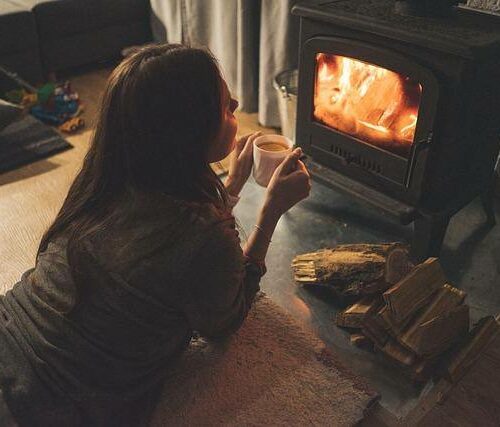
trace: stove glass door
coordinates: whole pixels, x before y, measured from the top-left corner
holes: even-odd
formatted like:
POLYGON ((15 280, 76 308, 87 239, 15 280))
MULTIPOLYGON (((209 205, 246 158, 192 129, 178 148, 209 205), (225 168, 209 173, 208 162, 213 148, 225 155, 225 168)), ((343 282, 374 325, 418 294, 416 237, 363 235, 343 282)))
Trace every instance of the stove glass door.
POLYGON ((320 52, 316 54, 313 111, 313 120, 364 142, 388 151, 405 158, 409 158, 414 140, 422 94, 422 85, 409 77, 367 62, 341 55, 320 52))

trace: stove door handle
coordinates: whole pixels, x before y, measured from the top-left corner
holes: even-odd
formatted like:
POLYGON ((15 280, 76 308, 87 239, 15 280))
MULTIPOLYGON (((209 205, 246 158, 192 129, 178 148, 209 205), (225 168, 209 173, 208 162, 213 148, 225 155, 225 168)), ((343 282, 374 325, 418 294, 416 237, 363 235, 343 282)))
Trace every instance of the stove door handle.
POLYGON ((408 188, 410 187, 413 174, 415 168, 417 163, 417 159, 421 152, 429 148, 433 138, 433 133, 429 132, 428 136, 424 139, 419 140, 413 144, 410 157, 410 161, 404 183, 405 187, 408 188))

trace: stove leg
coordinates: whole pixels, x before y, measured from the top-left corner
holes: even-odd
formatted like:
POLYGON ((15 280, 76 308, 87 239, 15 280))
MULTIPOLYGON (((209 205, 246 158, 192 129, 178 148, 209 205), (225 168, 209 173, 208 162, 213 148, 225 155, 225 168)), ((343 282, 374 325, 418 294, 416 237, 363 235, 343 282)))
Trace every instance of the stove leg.
POLYGON ((494 226, 496 223, 494 204, 495 181, 493 178, 490 183, 485 190, 480 196, 483 208, 487 218, 486 223, 491 226, 494 226))
POLYGON ((425 261, 428 257, 439 256, 444 237, 451 217, 419 217, 414 222, 414 228, 411 249, 411 255, 414 261, 419 262, 425 261))

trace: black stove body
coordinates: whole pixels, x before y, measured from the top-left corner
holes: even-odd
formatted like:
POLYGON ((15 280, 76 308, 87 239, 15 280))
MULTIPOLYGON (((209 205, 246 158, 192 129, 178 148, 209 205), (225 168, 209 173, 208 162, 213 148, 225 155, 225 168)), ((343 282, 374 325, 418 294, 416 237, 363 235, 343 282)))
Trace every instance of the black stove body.
POLYGON ((418 260, 438 255, 450 218, 475 197, 481 196, 489 221, 495 223, 492 200, 494 168, 500 145, 500 17, 478 15, 458 8, 447 18, 428 18, 398 15, 394 11, 394 0, 338 0, 326 2, 300 4, 294 7, 293 13, 301 17, 296 141, 308 156, 313 177, 329 185, 347 192, 393 215, 403 224, 414 222, 413 255, 418 260))

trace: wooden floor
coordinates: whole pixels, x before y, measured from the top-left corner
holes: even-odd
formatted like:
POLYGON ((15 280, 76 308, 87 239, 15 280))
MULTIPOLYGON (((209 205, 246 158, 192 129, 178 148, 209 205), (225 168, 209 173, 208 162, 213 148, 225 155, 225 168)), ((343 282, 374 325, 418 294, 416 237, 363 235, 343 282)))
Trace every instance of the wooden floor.
MULTIPOLYGON (((101 94, 110 70, 106 68, 72 76, 71 81, 86 107, 84 115, 87 125, 84 130, 67 138, 74 148, 44 160, 39 161, 0 176, 0 292, 4 292, 16 282, 24 271, 33 266, 37 246, 41 236, 56 214, 66 194, 68 187, 81 165, 82 160, 86 153, 101 94)), ((435 409, 427 414, 424 425, 493 425, 497 412, 490 407, 486 409, 477 409, 483 402, 476 402, 470 394, 466 403, 458 397, 449 400, 446 407, 435 409), (477 424, 471 423, 471 418, 463 414, 476 414, 477 424), (461 414, 462 422, 452 419, 452 414, 461 414), (487 424, 482 423, 481 417, 486 415, 487 424)), ((273 129, 263 128, 258 125, 256 114, 238 113, 240 135, 260 130, 266 133, 273 133, 273 129)), ((369 418, 367 425, 401 425, 389 414, 380 408, 369 418)), ((495 372, 481 372, 477 385, 487 379, 500 383, 498 368, 495 372)), ((415 420, 405 419, 402 425, 413 425, 418 418, 422 418, 429 409, 435 406, 436 402, 432 401, 415 420)), ((491 398, 488 404, 496 405, 498 399, 491 398)), ((498 351, 494 355, 500 359, 498 351)))
POLYGON ((500 367, 500 333, 488 344, 472 367, 455 387, 441 397, 437 396, 438 403, 419 421, 419 427, 442 426, 454 426, 477 425, 483 427, 500 425, 500 383, 499 379, 500 367))

